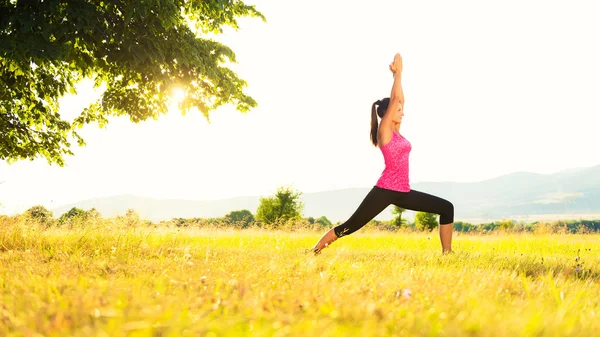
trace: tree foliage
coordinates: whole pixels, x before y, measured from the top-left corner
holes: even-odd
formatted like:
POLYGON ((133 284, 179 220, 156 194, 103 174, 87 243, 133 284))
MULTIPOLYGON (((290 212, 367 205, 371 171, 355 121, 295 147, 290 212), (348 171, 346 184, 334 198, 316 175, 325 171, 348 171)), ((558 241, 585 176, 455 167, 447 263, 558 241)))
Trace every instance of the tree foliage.
POLYGON ((300 217, 303 209, 303 205, 300 201, 301 193, 288 187, 280 187, 273 197, 260 198, 260 203, 256 213, 256 219, 264 223, 269 224, 282 220, 284 221, 295 218, 300 217))
POLYGON ((128 227, 137 227, 141 225, 148 224, 148 220, 142 220, 137 212, 133 209, 129 208, 130 209, 127 209, 124 215, 120 215, 115 218, 116 222, 119 226, 128 227))
POLYGON ((315 222, 321 225, 321 227, 328 228, 332 227, 333 225, 331 221, 325 216, 322 216, 315 220, 315 222))
POLYGON ((102 218, 102 214, 95 208, 93 208, 86 212, 86 218, 91 219, 98 219, 102 218))
POLYGON ((24 216, 29 219, 46 226, 51 226, 55 221, 54 217, 52 212, 43 206, 37 205, 30 208, 24 212, 24 216))
POLYGON ((453 230, 459 232, 465 232, 476 231, 479 227, 473 224, 466 222, 461 221, 458 221, 454 222, 453 230))
POLYGON ((432 213, 422 212, 417 212, 416 216, 415 217, 415 222, 416 228, 426 231, 430 231, 437 227, 438 226, 437 215, 432 213))
POLYGON ((68 211, 64 213, 60 216, 58 220, 59 224, 62 224, 66 222, 78 218, 76 219, 84 220, 87 218, 87 214, 88 214, 85 210, 75 207, 73 207, 68 211))
POLYGON ((226 66, 226 62, 236 62, 235 54, 230 48, 209 38, 208 34, 220 34, 224 26, 238 27, 237 18, 247 16, 265 19, 259 11, 239 0, 221 1, 152 0, 138 1, 108 0, 97 1, 89 0, 68 1, 56 0, 0 0, 0 159, 11 161, 44 157, 51 163, 64 164, 63 156, 72 154, 70 147, 73 139, 83 146, 84 140, 76 133, 77 128, 89 123, 107 124, 109 116, 128 115, 131 121, 138 122, 167 113, 169 101, 174 97, 173 88, 180 88, 186 96, 178 105, 183 112, 195 107, 209 119, 209 111, 225 104, 232 104, 242 113, 257 105, 255 101, 243 92, 246 82, 226 66), (93 79, 96 87, 104 86, 105 90, 100 98, 82 111, 74 120, 66 120, 59 115, 58 99, 67 93, 75 93, 75 84, 85 78, 93 79))
POLYGON ((503 219, 503 220, 498 223, 499 228, 504 231, 509 231, 513 229, 515 225, 515 222, 516 221, 503 219))
POLYGON ((248 227, 253 221, 254 223, 254 217, 252 213, 248 210, 244 209, 244 210, 233 211, 228 214, 225 216, 225 220, 229 223, 243 228, 248 227))
POLYGON ((333 224, 326 216, 322 216, 316 219, 312 216, 305 219, 312 225, 316 224, 321 228, 329 228, 333 226, 333 224))
POLYGON ((403 225, 407 224, 407 220, 402 218, 402 214, 407 210, 398 206, 394 205, 393 209, 392 210, 392 214, 397 215, 392 219, 392 223, 397 226, 400 227, 403 225))

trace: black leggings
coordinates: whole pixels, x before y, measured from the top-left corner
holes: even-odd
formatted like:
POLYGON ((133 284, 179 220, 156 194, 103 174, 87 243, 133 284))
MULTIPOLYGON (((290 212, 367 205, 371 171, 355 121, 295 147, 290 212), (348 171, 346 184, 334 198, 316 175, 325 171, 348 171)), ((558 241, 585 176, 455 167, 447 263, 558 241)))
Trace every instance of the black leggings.
POLYGON ((453 223, 454 211, 453 203, 439 197, 414 190, 407 192, 402 192, 385 189, 374 186, 351 217, 344 223, 334 228, 334 231, 337 237, 346 236, 360 229, 391 204, 410 210, 439 214, 440 216, 440 224, 443 225, 453 223))

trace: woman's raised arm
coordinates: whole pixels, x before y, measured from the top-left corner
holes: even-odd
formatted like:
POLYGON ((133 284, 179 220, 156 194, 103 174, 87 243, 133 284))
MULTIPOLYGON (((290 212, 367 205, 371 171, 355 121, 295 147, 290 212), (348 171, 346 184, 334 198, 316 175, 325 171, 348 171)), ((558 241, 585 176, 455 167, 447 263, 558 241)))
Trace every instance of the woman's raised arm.
POLYGON ((404 95, 401 82, 401 76, 403 67, 401 54, 397 53, 392 64, 390 64, 390 69, 394 76, 394 80, 390 96, 390 101, 385 114, 382 119, 378 132, 379 144, 387 144, 392 138, 394 113, 404 107, 404 95))

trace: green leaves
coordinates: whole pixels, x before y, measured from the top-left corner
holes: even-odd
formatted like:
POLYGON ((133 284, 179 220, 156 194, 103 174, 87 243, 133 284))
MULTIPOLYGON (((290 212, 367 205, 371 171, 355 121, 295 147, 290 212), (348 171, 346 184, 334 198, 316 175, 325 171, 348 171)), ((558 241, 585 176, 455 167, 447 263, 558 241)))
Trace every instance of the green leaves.
POLYGON ((266 224, 272 224, 278 221, 283 220, 283 221, 295 218, 301 216, 303 205, 300 200, 301 193, 290 188, 280 186, 274 196, 260 199, 260 204, 257 210, 256 219, 266 224))
POLYGON ((128 114, 135 123, 167 112, 172 87, 180 87, 189 94, 179 103, 179 108, 185 111, 196 107, 208 120, 210 111, 224 104, 233 104, 240 112, 246 112, 257 105, 256 101, 242 92, 247 83, 223 65, 225 61, 235 62, 235 54, 230 48, 212 40, 203 38, 187 24, 191 21, 202 33, 219 33, 223 24, 237 28, 237 18, 244 16, 264 18, 255 8, 240 1, 223 1, 147 0, 143 2, 126 2, 121 0, 83 1, 76 2, 46 1, 32 5, 7 2, 0 3, 0 37, 0 159, 11 161, 44 157, 51 163, 63 164, 63 155, 71 154, 69 137, 76 139, 79 145, 85 143, 74 130, 90 123, 107 124, 109 116, 128 114), (58 113, 58 99, 67 93, 75 93, 75 83, 87 77, 93 79, 96 87, 106 84, 104 95, 72 121, 62 120, 58 113))
POLYGON ((396 215, 392 221, 393 224, 399 227, 406 224, 407 223, 406 219, 404 219, 402 218, 402 214, 407 210, 396 205, 394 205, 392 210, 392 214, 396 215))
POLYGON ((415 217, 415 224, 417 228, 426 231, 430 231, 437 227, 438 225, 437 219, 437 215, 432 213, 421 212, 417 212, 416 216, 415 217))
POLYGON ((260 18, 264 21, 266 21, 265 17, 256 10, 255 6, 245 5, 242 1, 234 0, 215 0, 193 1, 180 0, 175 2, 179 8, 182 8, 184 14, 194 25, 198 34, 212 33, 217 34, 222 33, 222 26, 227 25, 236 29, 239 28, 237 22, 237 17, 242 17, 247 16, 260 18))
POLYGON ((248 227, 252 223, 254 222, 254 217, 249 210, 243 209, 244 210, 232 211, 224 217, 225 221, 235 226, 235 227, 244 228, 248 227))

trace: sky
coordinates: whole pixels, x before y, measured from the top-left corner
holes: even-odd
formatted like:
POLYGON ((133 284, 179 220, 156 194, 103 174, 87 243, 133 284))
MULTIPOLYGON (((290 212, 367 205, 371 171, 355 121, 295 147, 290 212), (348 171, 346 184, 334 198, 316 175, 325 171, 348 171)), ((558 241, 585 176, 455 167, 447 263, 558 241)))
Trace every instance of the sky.
MULTIPOLYGON (((372 102, 389 95, 393 79, 388 67, 396 51, 402 54, 404 66, 402 82, 405 95, 405 114, 400 132, 413 144, 410 156, 410 182, 437 181, 475 182, 519 171, 547 173, 599 164, 600 60, 598 6, 596 1, 464 1, 425 1, 247 0, 267 17, 266 23, 258 19, 241 19, 239 30, 229 29, 218 39, 233 49, 239 62, 231 67, 249 84, 245 91, 257 101, 259 106, 244 115, 228 105, 211 113, 210 123, 199 113, 182 115, 175 110, 158 120, 134 124, 126 118, 113 118, 103 130, 90 124, 79 131, 88 145, 74 148, 64 167, 52 166, 42 159, 0 165, 0 214, 15 214, 37 204, 52 208, 80 200, 120 194, 132 194, 163 199, 213 200, 239 196, 268 196, 280 186, 289 186, 305 193, 374 185, 384 167, 382 153, 369 142, 370 110, 372 102)), ((72 119, 99 94, 88 82, 82 82, 76 95, 61 99, 61 115, 72 119)))

